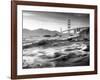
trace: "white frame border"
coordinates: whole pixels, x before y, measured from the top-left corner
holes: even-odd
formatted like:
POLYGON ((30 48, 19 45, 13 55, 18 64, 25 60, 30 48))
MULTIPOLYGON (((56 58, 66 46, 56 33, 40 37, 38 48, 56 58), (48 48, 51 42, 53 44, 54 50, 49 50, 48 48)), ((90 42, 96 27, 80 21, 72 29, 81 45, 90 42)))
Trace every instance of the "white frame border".
POLYGON ((67 72, 67 73, 70 72, 77 72, 90 71, 94 71, 94 9, 89 9, 73 8, 68 8, 54 7, 38 6, 31 6, 21 5, 17 5, 17 35, 18 33, 17 38, 17 75, 21 75, 32 74, 40 74, 55 73, 60 73, 64 72, 62 73, 67 72), (92 53, 90 56, 90 66, 80 66, 74 67, 76 66, 72 67, 65 67, 61 68, 63 67, 57 68, 53 68, 37 69, 22 69, 22 35, 21 37, 22 33, 22 10, 33 11, 41 11, 56 12, 70 13, 74 12, 72 13, 85 13, 83 14, 87 13, 90 14, 90 28, 91 26, 90 31, 90 53, 92 53))

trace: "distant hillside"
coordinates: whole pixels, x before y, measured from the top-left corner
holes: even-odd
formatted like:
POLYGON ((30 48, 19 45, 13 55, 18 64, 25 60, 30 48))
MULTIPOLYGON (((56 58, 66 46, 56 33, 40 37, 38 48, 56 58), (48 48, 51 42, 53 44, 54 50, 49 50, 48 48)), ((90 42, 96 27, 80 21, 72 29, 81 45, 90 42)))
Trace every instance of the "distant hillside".
POLYGON ((23 29, 23 33, 28 34, 26 33, 31 33, 32 31, 28 29, 23 29))
POLYGON ((31 37, 38 36, 51 35, 52 36, 57 34, 60 35, 61 33, 57 31, 52 31, 45 29, 40 29, 42 28, 34 30, 23 29, 23 37, 31 37))

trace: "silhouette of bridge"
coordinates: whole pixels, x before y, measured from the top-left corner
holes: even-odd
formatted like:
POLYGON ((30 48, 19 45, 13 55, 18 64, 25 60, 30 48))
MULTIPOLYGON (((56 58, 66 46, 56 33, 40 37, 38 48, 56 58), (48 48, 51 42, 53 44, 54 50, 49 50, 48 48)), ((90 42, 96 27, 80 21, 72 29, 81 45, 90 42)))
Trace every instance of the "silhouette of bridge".
POLYGON ((62 29, 61 29, 61 33, 69 33, 69 35, 72 31, 74 34, 81 32, 83 30, 87 29, 89 27, 76 27, 78 28, 74 28, 65 30, 62 31, 62 29))

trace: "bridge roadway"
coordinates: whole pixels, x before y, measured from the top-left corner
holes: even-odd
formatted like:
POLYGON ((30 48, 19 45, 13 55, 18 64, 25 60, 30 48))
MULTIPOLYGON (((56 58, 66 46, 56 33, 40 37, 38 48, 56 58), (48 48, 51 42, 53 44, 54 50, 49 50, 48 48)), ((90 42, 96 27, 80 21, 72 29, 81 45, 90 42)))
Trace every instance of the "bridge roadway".
POLYGON ((76 33, 88 28, 89 27, 77 27, 79 28, 75 28, 67 30, 62 31, 62 33, 67 32, 73 31, 73 33, 76 33))

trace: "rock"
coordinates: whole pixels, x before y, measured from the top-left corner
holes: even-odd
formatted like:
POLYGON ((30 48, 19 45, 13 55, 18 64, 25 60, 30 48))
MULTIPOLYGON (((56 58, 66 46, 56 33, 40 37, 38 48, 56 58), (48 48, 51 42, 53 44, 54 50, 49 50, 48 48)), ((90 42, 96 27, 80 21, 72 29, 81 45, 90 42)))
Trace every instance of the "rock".
POLYGON ((47 45, 49 41, 47 40, 42 40, 37 43, 38 46, 42 46, 47 45))
POLYGON ((74 49, 68 48, 70 49, 65 49, 65 51, 69 51, 76 50, 74 49))
POLYGON ((90 51, 90 49, 89 45, 82 51, 90 51))
POLYGON ((61 56, 63 54, 60 52, 55 52, 54 54, 54 58, 61 56))

